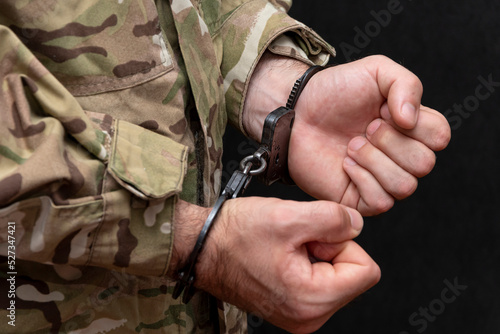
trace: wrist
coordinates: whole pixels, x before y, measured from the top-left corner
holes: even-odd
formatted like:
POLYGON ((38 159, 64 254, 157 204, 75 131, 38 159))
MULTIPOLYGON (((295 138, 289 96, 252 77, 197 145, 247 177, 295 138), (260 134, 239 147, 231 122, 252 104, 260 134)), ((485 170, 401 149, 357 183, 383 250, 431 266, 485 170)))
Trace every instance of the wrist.
POLYGON ((174 289, 173 296, 175 300, 178 296, 184 290, 183 302, 187 303, 190 299, 189 295, 195 290, 189 289, 187 283, 181 284, 183 274, 186 279, 194 274, 193 286, 197 289, 220 295, 220 285, 227 273, 224 260, 221 260, 221 255, 227 247, 227 240, 226 229, 228 218, 227 207, 229 201, 225 202, 220 211, 213 222, 213 227, 206 232, 206 238, 198 255, 193 260, 192 255, 195 246, 199 241, 199 237, 213 208, 205 208, 179 200, 175 208, 175 217, 173 226, 174 232, 174 241, 170 263, 167 275, 179 281, 174 289), (194 272, 188 272, 187 268, 190 267, 190 263, 194 263, 194 272))
POLYGON ((307 69, 309 65, 300 61, 287 57, 275 55, 267 51, 260 60, 252 75, 245 101, 243 112, 243 126, 250 137, 260 142, 260 138, 265 118, 270 112, 279 107, 285 105, 291 90, 295 82, 307 69))
POLYGON ((176 277, 178 271, 185 266, 191 253, 205 221, 211 209, 209 208, 205 208, 180 200, 176 203, 173 227, 174 238, 171 257, 167 275, 174 278, 176 277))
MULTIPOLYGON (((205 291, 220 298, 227 297, 228 290, 224 289, 224 280, 233 279, 233 274, 227 266, 227 249, 234 249, 234 244, 227 246, 230 241, 227 237, 227 224, 231 215, 227 207, 231 205, 234 200, 227 200, 223 205, 212 226, 206 235, 206 238, 200 251, 195 260, 193 273, 194 275, 193 287, 199 290, 205 291)), ((190 258, 201 231, 208 216, 213 209, 211 208, 203 208, 184 202, 175 208, 179 212, 177 223, 178 232, 174 238, 174 249, 170 269, 170 276, 176 279, 180 279, 179 274, 181 270, 188 278, 191 274, 186 271, 189 261, 194 260, 190 258)), ((179 281, 174 290, 174 299, 177 298, 176 293, 184 292, 183 301, 185 303, 189 301, 190 297, 185 300, 187 294, 191 294, 194 290, 187 285, 181 286, 179 281)))

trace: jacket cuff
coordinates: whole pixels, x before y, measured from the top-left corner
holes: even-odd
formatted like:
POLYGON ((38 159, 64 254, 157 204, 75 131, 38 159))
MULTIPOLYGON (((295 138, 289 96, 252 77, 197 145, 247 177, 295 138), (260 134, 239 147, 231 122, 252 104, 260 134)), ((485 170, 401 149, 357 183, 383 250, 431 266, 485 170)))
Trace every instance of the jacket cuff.
POLYGON ((224 89, 229 122, 247 136, 242 123, 242 113, 247 91, 252 74, 263 53, 267 50, 275 54, 290 57, 312 65, 325 65, 328 61, 330 56, 335 56, 335 50, 315 32, 311 29, 287 15, 283 8, 277 8, 267 1, 255 0, 246 3, 236 9, 226 21, 222 27, 219 35, 222 40, 224 52, 224 58, 221 65, 221 71, 224 78, 224 89))

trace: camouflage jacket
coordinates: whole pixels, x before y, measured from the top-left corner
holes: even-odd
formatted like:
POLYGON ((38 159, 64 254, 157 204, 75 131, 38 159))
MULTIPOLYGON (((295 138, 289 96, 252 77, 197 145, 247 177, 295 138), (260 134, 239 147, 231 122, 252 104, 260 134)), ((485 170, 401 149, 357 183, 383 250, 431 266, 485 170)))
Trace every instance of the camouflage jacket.
POLYGON ((113 0, 3 0, 0 4, 0 283, 0 333, 125 333, 246 332, 245 313, 200 291, 187 306, 171 298, 173 281, 165 276, 169 263, 173 237, 172 224, 175 203, 178 198, 205 206, 212 204, 220 188, 222 137, 227 120, 242 130, 241 113, 250 76, 264 50, 318 64, 325 63, 334 50, 311 30, 287 15, 291 0, 113 0))

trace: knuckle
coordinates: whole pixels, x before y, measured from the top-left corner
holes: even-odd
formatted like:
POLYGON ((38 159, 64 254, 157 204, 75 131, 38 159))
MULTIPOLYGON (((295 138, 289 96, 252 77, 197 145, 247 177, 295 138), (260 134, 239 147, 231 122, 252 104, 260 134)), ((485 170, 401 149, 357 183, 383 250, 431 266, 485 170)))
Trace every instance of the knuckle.
POLYGON ((386 56, 378 54, 379 55, 372 55, 365 58, 369 61, 372 61, 376 63, 380 63, 393 62, 391 59, 386 56))
POLYGON ((333 219, 336 221, 343 221, 347 220, 347 215, 345 211, 341 206, 337 205, 333 205, 333 203, 326 203, 330 205, 328 205, 328 215, 333 219))
POLYGON ((411 159, 413 168, 413 174, 417 177, 422 177, 430 173, 435 166, 436 158, 435 154, 430 149, 425 151, 421 151, 414 153, 411 159))
POLYGON ((407 176, 409 177, 402 178, 402 179, 397 186, 394 192, 394 196, 399 200, 406 198, 413 194, 416 190, 418 185, 418 182, 416 178, 412 176, 407 176))
POLYGON ((412 73, 411 77, 409 79, 408 77, 409 84, 420 92, 423 92, 423 85, 421 81, 416 75, 412 73))
POLYGON ((379 196, 373 200, 371 201, 367 201, 368 207, 372 209, 370 210, 369 214, 371 215, 375 215, 380 214, 386 212, 391 209, 394 205, 394 199, 387 195, 385 196, 379 196))
POLYGON ((347 221, 347 214, 343 208, 339 205, 335 203, 331 202, 323 201, 314 201, 309 203, 310 205, 310 209, 308 212, 308 216, 307 218, 311 221, 325 221, 325 217, 327 221, 339 222, 341 224, 336 224, 336 226, 343 226, 343 222, 347 221))
POLYGON ((368 274, 370 286, 372 286, 376 284, 380 281, 381 277, 381 270, 379 266, 376 262, 372 261, 372 263, 368 266, 367 271, 368 269, 368 274))
POLYGON ((347 211, 339 205, 330 205, 329 213, 330 221, 336 222, 334 229, 340 235, 351 235, 352 233, 359 234, 360 231, 353 232, 352 224, 351 219, 356 219, 356 217, 351 217, 347 211))
POLYGON ((394 206, 394 202, 390 201, 386 201, 382 202, 382 201, 378 203, 377 204, 375 207, 375 211, 374 213, 375 215, 387 212, 388 211, 394 206))
POLYGON ((434 136, 432 138, 432 149, 438 151, 443 150, 449 143, 451 139, 451 130, 449 126, 443 126, 438 128, 435 132, 434 136))

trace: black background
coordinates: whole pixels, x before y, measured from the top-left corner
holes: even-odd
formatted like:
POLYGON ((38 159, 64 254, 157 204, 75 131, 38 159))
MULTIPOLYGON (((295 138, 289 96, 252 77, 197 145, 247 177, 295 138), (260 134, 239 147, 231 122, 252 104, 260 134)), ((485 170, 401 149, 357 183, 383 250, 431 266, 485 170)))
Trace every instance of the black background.
MULTIPOLYGON (((499 185, 500 160, 499 156, 500 96, 500 1, 442 1, 400 0, 401 13, 391 15, 390 23, 377 26, 373 13, 388 9, 390 1, 353 1, 295 0, 290 15, 314 29, 338 50, 334 63, 343 63, 374 54, 386 55, 418 75, 424 86, 423 103, 446 114, 452 128, 452 141, 446 150, 437 154, 437 165, 431 174, 421 180, 415 194, 408 199, 397 203, 391 211, 374 218, 366 218, 364 231, 357 240, 382 268, 382 278, 380 283, 334 315, 317 333, 386 333, 390 334, 425 333, 500 333, 500 223, 497 212, 500 206, 499 185), (451 303, 441 303, 441 294, 446 287, 445 281, 468 287, 451 303), (476 98, 476 88, 482 83, 481 78, 499 83, 488 98, 476 98), (362 42, 357 35, 368 28, 369 37, 362 42), (431 316, 427 320, 418 312, 428 307, 431 316), (465 112, 461 115, 453 109, 461 105, 465 112), (347 53, 347 44, 354 48, 347 53)), ((225 138, 226 142, 224 179, 235 166, 235 162, 251 150, 251 144, 233 130, 229 130, 225 138)), ((278 185, 266 188, 254 182, 247 194, 306 200, 311 199, 298 189, 278 185)), ((277 329, 253 316, 249 318, 250 333, 280 333, 277 329)), ((487 88, 481 88, 480 93, 488 93, 487 88)))

